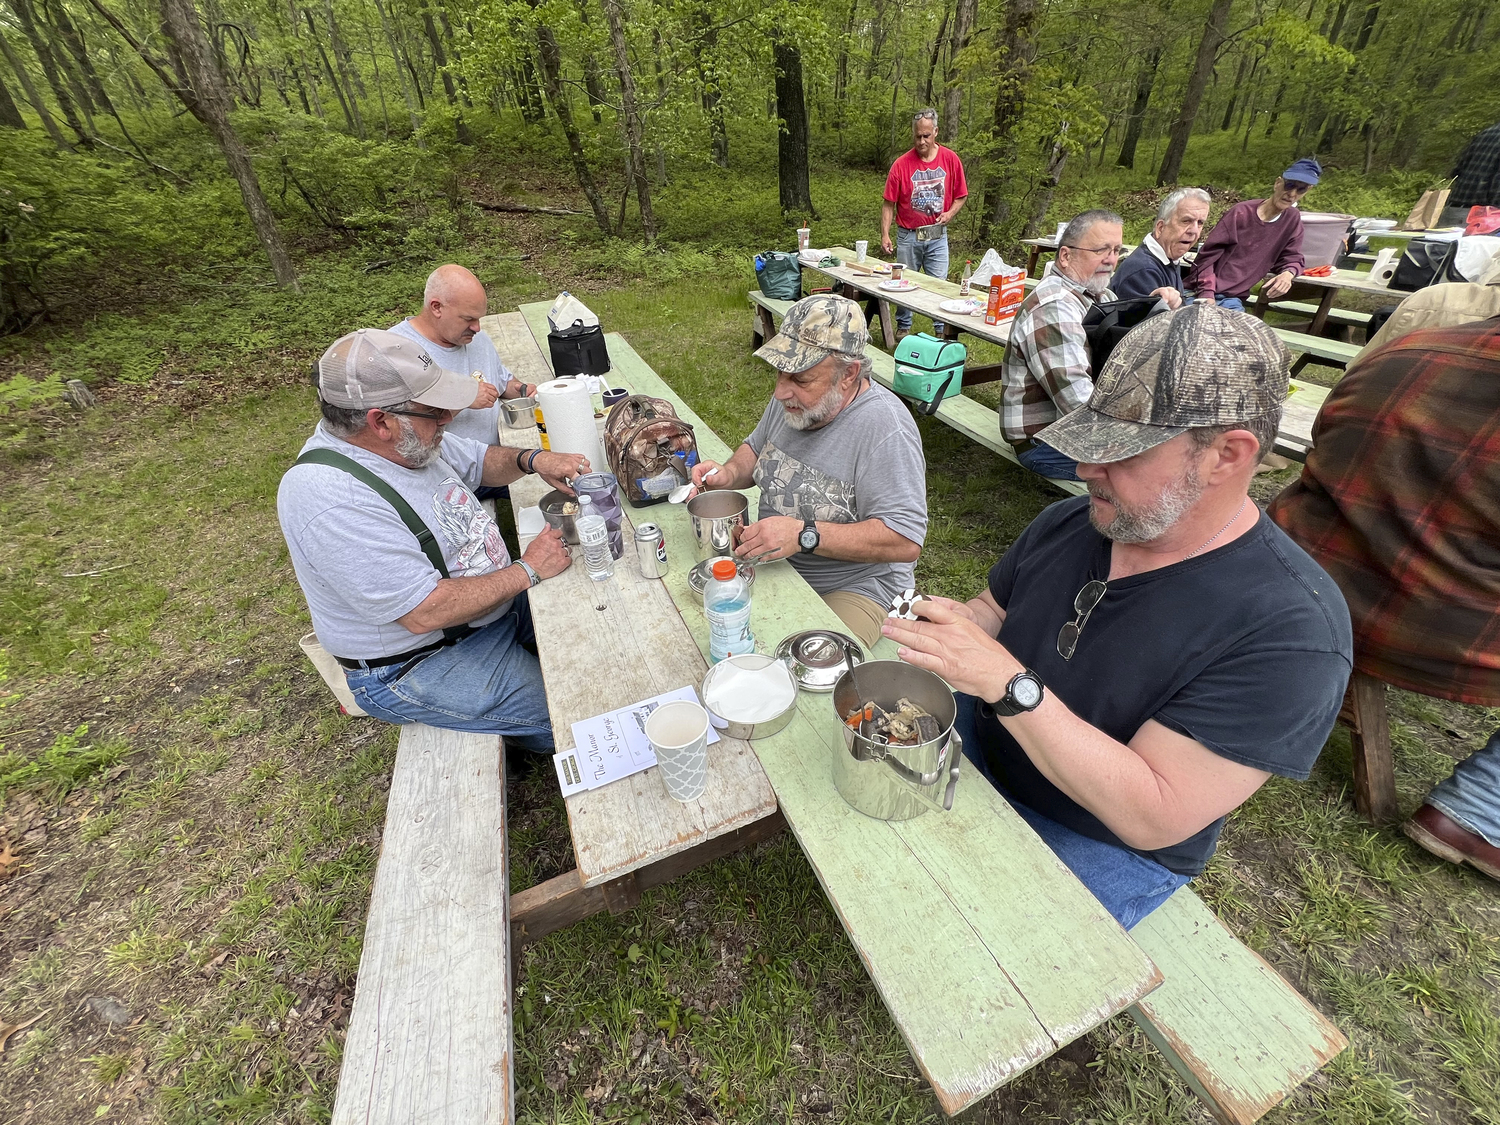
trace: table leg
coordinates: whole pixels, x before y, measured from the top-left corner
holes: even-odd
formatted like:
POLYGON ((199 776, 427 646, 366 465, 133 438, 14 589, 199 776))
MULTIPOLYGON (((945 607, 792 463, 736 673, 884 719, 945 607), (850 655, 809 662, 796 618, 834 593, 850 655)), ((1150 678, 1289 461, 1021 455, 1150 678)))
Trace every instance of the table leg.
POLYGON ((1035 246, 1029 247, 1029 253, 1027 271, 1027 276, 1035 276, 1036 265, 1040 254, 1040 248, 1035 246))
POLYGON ((884 342, 887 352, 893 352, 897 343, 895 332, 894 313, 892 305, 887 300, 879 299, 878 304, 884 342))
POLYGON ((1333 287, 1323 288, 1323 295, 1318 310, 1314 315, 1308 330, 1309 334, 1316 336, 1322 335, 1337 291, 1333 287))
POLYGON ((1339 718, 1351 728, 1355 801, 1359 812, 1374 824, 1388 824, 1396 818, 1396 805, 1393 758, 1386 707, 1386 685, 1375 677, 1356 671, 1352 674, 1339 718))

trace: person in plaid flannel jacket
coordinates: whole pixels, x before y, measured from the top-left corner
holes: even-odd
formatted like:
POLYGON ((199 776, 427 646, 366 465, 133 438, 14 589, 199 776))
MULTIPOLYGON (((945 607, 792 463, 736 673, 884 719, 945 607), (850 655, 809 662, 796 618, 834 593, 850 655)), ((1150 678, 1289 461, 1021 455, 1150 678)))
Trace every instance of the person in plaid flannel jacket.
MULTIPOLYGON (((1457 326, 1420 329, 1363 354, 1329 394, 1314 426, 1314 446, 1299 480, 1288 486, 1267 510, 1274 520, 1333 576, 1348 602, 1354 628, 1356 669, 1402 689, 1465 703, 1500 707, 1500 316, 1457 326)), ((1402 830, 1432 854, 1500 879, 1500 737, 1500 730, 1432 791, 1402 830)))

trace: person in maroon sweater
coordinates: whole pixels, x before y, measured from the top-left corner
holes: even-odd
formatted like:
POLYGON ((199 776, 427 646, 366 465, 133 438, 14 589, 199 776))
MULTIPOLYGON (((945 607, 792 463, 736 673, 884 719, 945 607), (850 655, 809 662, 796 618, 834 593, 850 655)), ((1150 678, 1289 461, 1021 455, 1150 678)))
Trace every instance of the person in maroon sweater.
POLYGON ((1270 198, 1240 202, 1224 213, 1200 250, 1184 284, 1200 300, 1211 300, 1226 308, 1242 311, 1251 287, 1269 276, 1263 292, 1266 299, 1275 300, 1285 295, 1306 263, 1301 251, 1303 229, 1297 206, 1309 190, 1319 182, 1321 167, 1315 159, 1297 159, 1276 181, 1270 198))

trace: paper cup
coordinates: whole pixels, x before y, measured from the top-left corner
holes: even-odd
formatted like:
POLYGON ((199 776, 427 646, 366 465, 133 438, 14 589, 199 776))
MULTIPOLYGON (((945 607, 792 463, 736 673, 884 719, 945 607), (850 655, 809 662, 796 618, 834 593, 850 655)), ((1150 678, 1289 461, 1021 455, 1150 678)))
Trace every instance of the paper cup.
POLYGON ((862 263, 866 262, 868 247, 868 240, 857 240, 854 245, 857 262, 862 263))
POLYGON ((666 703, 656 708, 646 720, 645 733, 656 755, 658 768, 669 796, 681 802, 692 801, 701 796, 706 786, 707 759, 706 751, 709 722, 708 711, 696 702, 680 700, 666 703))

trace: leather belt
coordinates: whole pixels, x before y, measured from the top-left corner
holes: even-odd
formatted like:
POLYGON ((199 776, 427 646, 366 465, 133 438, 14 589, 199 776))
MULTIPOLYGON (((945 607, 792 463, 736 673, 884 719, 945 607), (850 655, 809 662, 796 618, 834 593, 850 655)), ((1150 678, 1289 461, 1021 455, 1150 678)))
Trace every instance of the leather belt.
POLYGON ((1035 447, 1037 443, 1030 439, 1024 439, 1020 441, 1010 443, 1013 450, 1017 455, 1030 450, 1035 447))
POLYGON ((946 237, 947 229, 946 223, 935 223, 916 228, 902 228, 912 232, 918 242, 926 242, 935 241, 946 237))
POLYGON ((337 656, 333 657, 341 667, 350 670, 364 670, 404 663, 423 658, 441 649, 456 643, 462 637, 454 636, 417 649, 389 656, 362 660, 352 659, 337 656))

